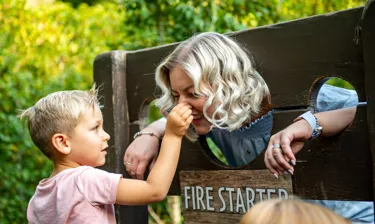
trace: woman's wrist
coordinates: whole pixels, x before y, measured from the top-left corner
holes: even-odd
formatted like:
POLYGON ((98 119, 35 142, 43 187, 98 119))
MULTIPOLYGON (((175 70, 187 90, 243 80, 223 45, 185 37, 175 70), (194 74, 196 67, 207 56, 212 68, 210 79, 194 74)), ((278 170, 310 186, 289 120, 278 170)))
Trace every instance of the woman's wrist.
POLYGON ((318 137, 321 133, 323 128, 320 125, 317 118, 314 114, 309 111, 307 111, 295 119, 294 122, 301 120, 304 120, 310 126, 311 134, 309 138, 310 139, 314 139, 318 137))
POLYGON ((306 120, 302 119, 299 120, 294 122, 291 126, 292 126, 294 131, 291 131, 300 138, 305 139, 303 140, 308 140, 311 138, 312 134, 312 129, 308 122, 306 120))
POLYGON ((161 137, 158 136, 158 135, 151 131, 142 131, 135 133, 135 135, 133 137, 133 139, 137 139, 135 138, 142 136, 147 135, 155 137, 159 140, 162 140, 161 137))
POLYGON ((160 118, 159 120, 155 121, 149 125, 145 128, 140 131, 145 132, 152 132, 161 139, 162 139, 165 133, 166 123, 166 119, 164 118, 160 118))

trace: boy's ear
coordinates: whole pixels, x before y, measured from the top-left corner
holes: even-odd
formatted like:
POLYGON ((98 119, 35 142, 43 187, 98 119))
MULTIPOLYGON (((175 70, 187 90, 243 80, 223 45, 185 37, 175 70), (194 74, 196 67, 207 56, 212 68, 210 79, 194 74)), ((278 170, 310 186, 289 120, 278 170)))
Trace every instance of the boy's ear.
POLYGON ((58 134, 53 135, 52 139, 52 143, 55 148, 61 153, 65 155, 69 154, 71 150, 71 147, 68 136, 60 133, 56 133, 58 134))

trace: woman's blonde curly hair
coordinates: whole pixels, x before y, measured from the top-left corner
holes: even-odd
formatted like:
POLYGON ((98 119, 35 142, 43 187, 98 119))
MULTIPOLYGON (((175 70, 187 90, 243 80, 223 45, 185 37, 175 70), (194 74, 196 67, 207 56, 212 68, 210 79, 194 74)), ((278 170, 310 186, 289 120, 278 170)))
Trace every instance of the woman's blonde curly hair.
MULTIPOLYGON (((156 83, 160 87, 162 94, 160 98, 156 100, 156 104, 162 111, 166 111, 172 108, 176 103, 172 97, 169 78, 169 73, 172 68, 179 66, 193 80, 195 92, 199 95, 208 97, 203 109, 203 113, 207 120, 211 122, 214 127, 225 129, 231 131, 239 128, 253 116, 260 112, 260 106, 264 98, 269 96, 269 90, 267 85, 261 76, 255 69, 250 55, 245 52, 245 48, 241 46, 228 36, 222 34, 211 32, 207 32, 195 35, 189 39, 180 43, 175 49, 156 69, 156 83), (211 105, 215 112, 210 117, 207 113, 207 110, 211 105)), ((190 132, 187 137, 192 140, 196 140, 197 135, 190 132)))

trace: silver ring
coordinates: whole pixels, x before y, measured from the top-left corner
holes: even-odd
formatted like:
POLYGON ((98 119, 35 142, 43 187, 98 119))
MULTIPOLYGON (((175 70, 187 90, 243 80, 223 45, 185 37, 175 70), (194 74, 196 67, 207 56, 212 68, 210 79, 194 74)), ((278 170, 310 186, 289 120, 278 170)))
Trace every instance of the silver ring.
POLYGON ((272 149, 276 148, 280 148, 281 147, 280 144, 276 144, 278 143, 272 145, 272 149))
POLYGON ((123 163, 126 165, 132 166, 131 165, 133 164, 131 163, 126 161, 126 162, 123 163))

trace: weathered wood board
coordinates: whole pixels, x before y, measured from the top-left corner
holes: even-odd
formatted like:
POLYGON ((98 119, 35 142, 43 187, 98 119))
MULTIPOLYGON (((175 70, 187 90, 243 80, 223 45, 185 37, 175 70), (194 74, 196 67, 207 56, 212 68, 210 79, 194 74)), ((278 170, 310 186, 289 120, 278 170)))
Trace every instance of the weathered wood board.
POLYGON ((205 220, 203 223, 226 223, 230 220, 238 222, 240 217, 244 213, 258 202, 275 198, 288 199, 293 193, 292 179, 290 175, 280 176, 278 180, 267 170, 222 170, 218 171, 182 171, 179 173, 180 177, 181 192, 182 200, 183 214, 185 218, 185 223, 201 223, 205 220), (220 213, 221 220, 208 218, 220 213))

